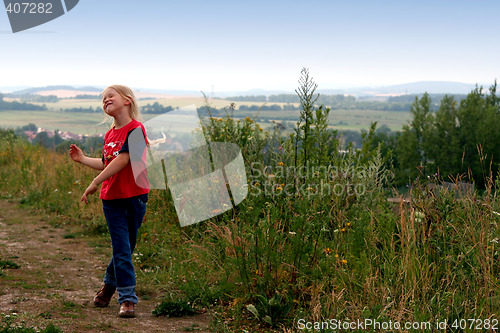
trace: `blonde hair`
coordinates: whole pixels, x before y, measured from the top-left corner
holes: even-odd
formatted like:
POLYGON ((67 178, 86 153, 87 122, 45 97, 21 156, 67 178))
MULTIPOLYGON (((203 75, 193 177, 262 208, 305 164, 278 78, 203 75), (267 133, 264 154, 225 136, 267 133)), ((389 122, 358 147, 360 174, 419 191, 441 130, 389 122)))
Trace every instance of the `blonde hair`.
MULTIPOLYGON (((130 102, 130 117, 133 119, 141 121, 141 115, 139 107, 135 96, 133 92, 129 87, 122 85, 111 85, 102 91, 102 101, 104 104, 104 92, 110 88, 116 90, 118 93, 120 95, 128 101, 130 102)), ((113 125, 111 126, 114 126, 114 122, 113 120, 113 125)))

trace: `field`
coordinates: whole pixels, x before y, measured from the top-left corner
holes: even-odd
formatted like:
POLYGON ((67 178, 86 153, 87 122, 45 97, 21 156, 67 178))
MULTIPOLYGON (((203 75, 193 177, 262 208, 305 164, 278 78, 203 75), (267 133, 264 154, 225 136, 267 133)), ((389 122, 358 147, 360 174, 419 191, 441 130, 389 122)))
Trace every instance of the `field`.
MULTIPOLYGON (((62 99, 54 103, 35 103, 33 104, 41 105, 45 104, 49 110, 58 111, 71 108, 77 108, 81 107, 85 108, 92 107, 94 108, 102 105, 100 99, 91 100, 87 99, 62 99)), ((138 100, 139 106, 143 106, 148 104, 152 104, 156 102, 164 106, 181 107, 194 104, 198 107, 202 106, 204 102, 203 97, 172 97, 174 98, 148 99, 138 100)), ((210 99, 209 101, 212 106, 219 108, 229 105, 232 102, 218 99, 210 99)), ((255 103, 246 102, 242 103, 249 105, 255 103)))
MULTIPOLYGON (((419 329, 401 329, 405 332, 432 330, 426 323, 448 322, 447 331, 469 331, 461 328, 471 318, 476 318, 473 328, 486 331, 498 330, 500 254, 500 199, 500 182, 492 183, 482 194, 472 191, 463 194, 434 186, 442 180, 437 176, 416 178, 402 198, 391 186, 393 171, 384 163, 380 150, 367 146, 337 154, 338 139, 326 130, 326 120, 316 117, 309 129, 302 123, 296 136, 264 131, 249 117, 238 121, 225 117, 208 122, 205 134, 211 142, 231 142, 240 147, 246 169, 247 197, 234 208, 197 224, 180 228, 177 208, 184 197, 165 190, 151 190, 146 220, 141 227, 134 258, 141 304, 151 306, 161 300, 173 306, 187 305, 210 313, 212 332, 296 332, 311 323, 321 323, 336 317, 344 322, 371 321, 381 323, 425 323, 419 329)), ((0 131, 0 198, 12 200, 46 218, 54 226, 70 228, 71 241, 101 243, 99 250, 110 251, 106 224, 97 195, 91 196, 89 205, 80 204, 80 197, 97 172, 72 161, 68 156, 16 138, 12 132, 0 131)), ((60 298, 51 311, 40 314, 26 310, 30 304, 27 299, 22 299, 0 311, 0 328, 10 326, 8 307, 21 314, 14 325, 25 319, 27 325, 53 325, 66 328, 63 316, 71 305, 71 313, 82 325, 95 318, 96 309, 88 306, 74 306, 88 296, 79 293, 76 298, 60 298)), ((13 288, 20 283, 28 288, 37 288, 38 295, 66 295, 47 278, 51 267, 40 267, 40 275, 25 275, 19 280, 10 267, 19 262, 22 270, 27 260, 0 247, 0 259, 9 264, 0 273, 0 284, 13 288)), ((78 258, 71 256, 68 249, 61 260, 70 260, 78 272, 86 272, 89 294, 100 285, 100 272, 89 272, 78 258)), ((348 111, 345 120, 360 127, 370 122, 359 113, 348 111)), ((85 115, 71 114, 74 127, 81 126, 85 115)), ((185 193, 208 195, 209 191, 193 187, 185 193)), ((95 265, 105 267, 107 259, 92 255, 95 265)), ((157 306, 155 310, 167 316, 177 311, 157 306)), ((98 327, 103 332, 117 331, 118 326, 98 327)), ((152 315, 141 312, 145 321, 158 322, 152 315)), ((339 332, 334 326, 327 326, 322 332, 339 332)), ((54 110, 49 112, 54 117, 68 114, 54 110)), ((28 242, 19 236, 17 242, 25 247, 28 242)), ((377 332, 382 330, 370 326, 366 331, 377 332)), ((103 318, 111 318, 111 312, 105 312, 103 318)))
POLYGON ((0 127, 5 128, 15 128, 30 124, 31 123, 35 124, 39 127, 50 130, 68 131, 79 134, 93 135, 103 133, 110 125, 99 125, 104 119, 104 114, 88 113, 74 113, 54 111, 15 111, 0 111, 0 127))
MULTIPOLYGON (((68 131, 79 134, 92 135, 103 133, 109 128, 109 124, 101 124, 105 119, 105 115, 98 113, 92 113, 64 112, 64 110, 75 108, 95 108, 101 105, 100 100, 63 99, 55 103, 34 103, 40 105, 46 104, 48 111, 0 111, 0 128, 17 128, 31 123, 48 130, 68 131)), ((379 127, 384 124, 393 130, 400 130, 405 123, 410 119, 410 112, 363 110, 331 110, 329 120, 330 128, 342 130, 357 130, 368 129, 371 122, 378 122, 379 127)), ((241 105, 263 105, 263 103, 251 102, 235 102, 236 110, 233 114, 233 118, 239 119, 247 117, 254 119, 265 129, 272 125, 271 121, 286 122, 291 126, 296 123, 300 111, 238 111, 237 108, 241 105)), ((200 97, 180 97, 168 99, 142 100, 138 102, 140 106, 157 102, 162 105, 176 108, 194 104, 199 109, 203 107, 205 101, 200 97)), ((231 101, 215 99, 210 99, 209 104, 213 107, 221 109, 230 105, 231 101)), ((144 120, 148 120, 158 115, 148 114, 143 114, 144 120)))
MULTIPOLYGON (((378 127, 384 124, 393 130, 400 130, 405 123, 410 119, 410 112, 381 111, 373 110, 331 110, 329 117, 329 123, 330 127, 340 130, 357 130, 368 129, 371 122, 378 122, 378 127)), ((246 112, 235 111, 233 115, 236 118, 243 118, 247 116, 260 122, 268 120, 287 121, 295 124, 299 116, 299 111, 244 111, 246 112)))

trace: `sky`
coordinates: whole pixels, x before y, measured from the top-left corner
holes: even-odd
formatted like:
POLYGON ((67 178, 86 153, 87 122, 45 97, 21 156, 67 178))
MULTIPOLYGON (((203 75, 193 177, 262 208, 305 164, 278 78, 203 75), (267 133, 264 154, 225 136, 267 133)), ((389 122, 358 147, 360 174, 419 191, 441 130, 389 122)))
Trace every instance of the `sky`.
POLYGON ((211 91, 242 91, 256 89, 293 91, 297 87, 301 69, 306 66, 321 90, 367 86, 373 87, 420 81, 451 81, 490 85, 500 76, 500 44, 498 40, 498 15, 500 11, 500 0, 479 0, 363 1, 311 0, 307 1, 281 0, 232 1, 80 0, 75 8, 55 20, 22 32, 12 33, 6 11, 0 7, 0 87, 62 85, 105 87, 117 83, 141 89, 211 91))

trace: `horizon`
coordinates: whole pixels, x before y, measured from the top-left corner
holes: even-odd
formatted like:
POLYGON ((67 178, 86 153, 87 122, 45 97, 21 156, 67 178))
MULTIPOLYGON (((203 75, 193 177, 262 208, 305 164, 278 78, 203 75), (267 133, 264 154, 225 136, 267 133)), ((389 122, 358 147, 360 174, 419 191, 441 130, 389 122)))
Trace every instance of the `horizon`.
MULTIPOLYGON (((358 96, 362 95, 369 96, 385 95, 390 96, 395 96, 403 94, 421 94, 425 93, 436 94, 467 94, 476 87, 480 87, 484 90, 488 90, 496 81, 489 83, 471 83, 451 81, 424 81, 410 82, 394 85, 365 86, 336 88, 332 89, 318 87, 316 91, 324 95, 331 95, 340 94, 358 96)), ((256 88, 246 90, 210 91, 198 91, 180 88, 174 89, 163 89, 152 87, 131 87, 136 93, 165 94, 170 94, 176 97, 175 93, 180 94, 177 96, 199 95, 204 93, 211 98, 223 97, 224 98, 231 96, 230 94, 245 96, 260 95, 287 94, 295 94, 295 90, 284 90, 256 88), (220 94, 220 96, 213 95, 220 94)), ((80 85, 56 84, 55 85, 39 86, 0 86, 0 93, 11 94, 15 94, 24 93, 24 90, 40 89, 42 91, 62 90, 63 91, 80 91, 86 93, 93 92, 89 89, 105 89, 105 86, 93 85, 80 85)), ((37 92, 28 92, 31 94, 37 94, 37 92)))
POLYGON ((499 43, 492 43, 487 32, 496 30, 496 9, 500 9, 500 3, 489 0, 480 0, 476 2, 458 1, 448 4, 425 0, 414 6, 393 0, 378 4, 362 0, 346 3, 317 0, 307 4, 281 1, 248 3, 187 1, 182 3, 115 1, 87 0, 57 19, 23 32, 12 34, 5 9, 0 11, 0 37, 5 50, 0 56, 2 76, 0 86, 38 86, 59 85, 61 81, 74 86, 107 86, 116 82, 143 89, 186 90, 211 92, 265 90, 294 91, 302 68, 306 66, 321 90, 348 89, 387 86, 426 81, 443 81, 485 85, 491 85, 500 75, 500 65, 494 57, 500 52, 499 43))

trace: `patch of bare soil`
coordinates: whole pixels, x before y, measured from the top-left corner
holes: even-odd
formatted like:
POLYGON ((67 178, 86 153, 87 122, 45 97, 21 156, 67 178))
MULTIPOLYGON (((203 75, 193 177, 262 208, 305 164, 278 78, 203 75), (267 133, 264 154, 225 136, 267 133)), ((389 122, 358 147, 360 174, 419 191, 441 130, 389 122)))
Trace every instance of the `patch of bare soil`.
POLYGON ((105 308, 95 308, 92 301, 96 291, 101 287, 104 270, 110 258, 111 250, 109 244, 102 244, 102 247, 91 247, 86 239, 68 236, 68 232, 63 229, 53 227, 42 217, 31 214, 12 203, 5 200, 0 200, 0 260, 8 260, 21 265, 18 269, 10 268, 3 269, 0 278, 0 321, 6 314, 28 327, 44 328, 51 323, 66 332, 209 332, 210 317, 209 313, 188 317, 178 318, 156 317, 151 313, 160 301, 155 295, 148 295, 142 299, 138 294, 140 301, 136 308, 136 318, 118 318, 119 306, 116 293, 109 307, 105 308))

